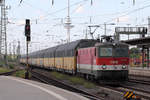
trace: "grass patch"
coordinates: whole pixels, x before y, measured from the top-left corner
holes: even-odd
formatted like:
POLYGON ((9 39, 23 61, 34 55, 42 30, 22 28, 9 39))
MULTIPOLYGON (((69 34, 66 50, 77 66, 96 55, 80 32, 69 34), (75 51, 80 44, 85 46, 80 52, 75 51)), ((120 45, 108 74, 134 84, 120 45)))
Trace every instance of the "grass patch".
POLYGON ((0 67, 0 73, 3 73, 11 71, 11 70, 6 68, 0 67))
POLYGON ((87 88, 91 89, 96 87, 95 84, 94 84, 90 82, 85 82, 84 85, 85 88, 87 88))
POLYGON ((95 88, 95 84, 92 83, 82 78, 78 77, 70 77, 70 79, 69 79, 71 83, 73 83, 75 85, 82 85, 86 88, 92 89, 90 88, 95 88))
POLYGON ((63 80, 68 80, 69 76, 56 72, 51 72, 51 75, 58 79, 63 80))
POLYGON ((70 82, 72 82, 74 84, 79 85, 83 85, 85 81, 84 79, 77 77, 71 77, 69 78, 70 82))
POLYGON ((86 88, 91 89, 96 87, 96 85, 95 84, 84 79, 79 77, 66 75, 61 73, 55 72, 51 72, 51 75, 55 77, 57 79, 64 80, 68 80, 68 81, 72 83, 70 84, 77 85, 81 85, 85 87, 86 88))
MULTIPOLYGON (((25 78, 25 76, 26 70, 20 70, 22 71, 18 71, 13 74, 13 76, 24 78, 25 78)), ((31 77, 31 74, 29 74, 29 77, 31 77)))

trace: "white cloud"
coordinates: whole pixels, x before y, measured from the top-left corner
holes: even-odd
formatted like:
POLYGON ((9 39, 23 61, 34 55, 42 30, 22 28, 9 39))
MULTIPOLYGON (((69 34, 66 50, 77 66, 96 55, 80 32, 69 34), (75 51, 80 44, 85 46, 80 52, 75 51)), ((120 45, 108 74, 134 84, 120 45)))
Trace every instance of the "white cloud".
POLYGON ((18 20, 16 23, 16 25, 25 25, 25 20, 18 20))
POLYGON ((42 15, 38 18, 41 20, 45 19, 44 18, 44 16, 42 15))
POLYGON ((129 16, 122 16, 124 17, 120 17, 116 19, 115 20, 115 21, 120 22, 128 22, 129 20, 129 16))
POLYGON ((79 13, 83 12, 83 6, 81 4, 76 10, 76 11, 74 12, 79 13))

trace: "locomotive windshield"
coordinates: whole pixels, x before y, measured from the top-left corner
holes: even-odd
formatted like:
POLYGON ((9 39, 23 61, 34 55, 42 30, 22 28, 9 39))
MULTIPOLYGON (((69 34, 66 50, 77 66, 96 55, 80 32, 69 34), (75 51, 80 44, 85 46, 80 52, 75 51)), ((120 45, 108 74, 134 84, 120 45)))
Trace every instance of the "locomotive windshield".
POLYGON ((99 49, 100 52, 99 53, 101 57, 108 57, 112 56, 112 48, 103 48, 105 47, 99 49))
POLYGON ((128 52, 128 48, 126 47, 99 47, 99 57, 113 57, 111 56, 116 57, 128 57, 129 56, 128 52))
POLYGON ((128 48, 122 47, 123 48, 118 48, 116 47, 114 51, 114 56, 117 57, 128 57, 129 56, 128 52, 128 48))

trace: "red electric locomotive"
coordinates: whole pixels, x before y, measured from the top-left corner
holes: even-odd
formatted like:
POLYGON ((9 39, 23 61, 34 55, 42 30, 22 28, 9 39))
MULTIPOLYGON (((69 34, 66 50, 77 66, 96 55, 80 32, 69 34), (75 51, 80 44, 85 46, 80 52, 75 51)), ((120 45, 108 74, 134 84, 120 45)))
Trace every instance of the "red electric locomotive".
POLYGON ((95 44, 95 46, 93 47, 82 48, 78 49, 77 62, 77 71, 78 73, 82 73, 87 79, 95 79, 99 81, 100 82, 120 82, 124 81, 123 82, 128 80, 128 75, 129 57, 129 48, 127 44, 113 41, 113 39, 109 36, 102 38, 100 43, 95 44))

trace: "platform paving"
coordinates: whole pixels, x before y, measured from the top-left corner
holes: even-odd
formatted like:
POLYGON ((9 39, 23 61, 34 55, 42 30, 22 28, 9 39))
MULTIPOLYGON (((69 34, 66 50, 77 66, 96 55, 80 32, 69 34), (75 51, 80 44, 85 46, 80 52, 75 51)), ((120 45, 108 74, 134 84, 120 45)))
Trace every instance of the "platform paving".
POLYGON ((0 76, 0 100, 88 100, 88 99, 75 93, 71 92, 70 92, 66 90, 61 89, 54 86, 49 85, 33 81, 29 80, 27 80, 19 78, 7 76, 0 76))
POLYGON ((129 70, 129 74, 132 75, 146 76, 150 76, 150 68, 146 67, 142 68, 144 67, 130 67, 129 70))

